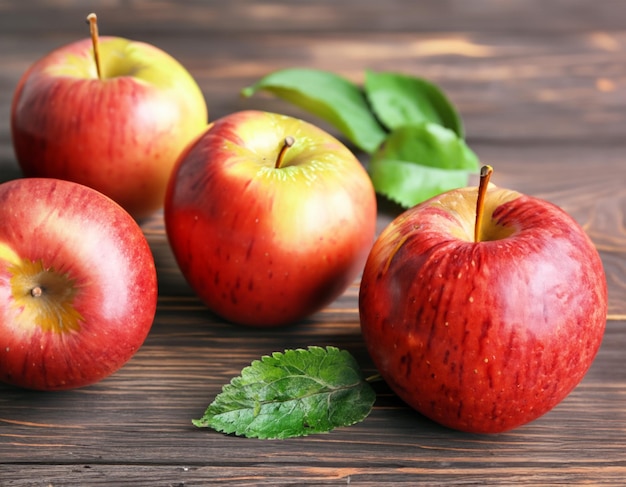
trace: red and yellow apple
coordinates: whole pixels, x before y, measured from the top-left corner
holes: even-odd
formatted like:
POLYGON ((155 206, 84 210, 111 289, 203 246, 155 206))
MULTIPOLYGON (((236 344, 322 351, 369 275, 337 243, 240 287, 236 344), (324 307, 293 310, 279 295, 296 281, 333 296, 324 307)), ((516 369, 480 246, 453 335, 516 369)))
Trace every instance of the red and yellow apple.
POLYGON ((103 37, 95 40, 85 39, 56 49, 33 64, 20 79, 14 95, 11 110, 11 127, 14 152, 25 177, 50 177, 74 181, 94 188, 115 200, 137 219, 145 218, 162 206, 169 175, 178 155, 189 142, 206 128, 208 115, 202 92, 188 71, 170 55, 151 45, 117 37, 103 37))
MULTIPOLYGON (((599 253, 580 225, 562 209, 547 201, 509 190, 481 184, 481 190, 466 188, 447 192, 405 211, 384 230, 374 244, 364 270, 359 298, 362 333, 370 354, 381 375, 400 398, 422 414, 447 427, 475 433, 494 433, 510 430, 538 418, 559 404, 582 380, 601 345, 607 317, 607 284, 599 253)), ((488 179, 489 169, 484 169, 483 182, 488 179)))
POLYGON ((124 365, 140 348, 151 328, 156 309, 157 287, 155 267, 150 248, 140 228, 132 217, 115 202, 95 190, 76 183, 50 178, 22 178, 0 184, 0 318, 0 381, 30 389, 45 390, 71 389, 92 384, 110 375, 124 365))
POLYGON ((164 212, 167 235, 180 269, 192 287, 212 311, 232 322, 248 325, 273 326, 293 323, 313 313, 336 298, 350 285, 361 271, 374 239, 376 219, 376 201, 373 186, 360 162, 342 143, 326 132, 307 122, 283 115, 257 111, 240 111, 221 118, 184 151, 173 172, 166 198, 164 212))

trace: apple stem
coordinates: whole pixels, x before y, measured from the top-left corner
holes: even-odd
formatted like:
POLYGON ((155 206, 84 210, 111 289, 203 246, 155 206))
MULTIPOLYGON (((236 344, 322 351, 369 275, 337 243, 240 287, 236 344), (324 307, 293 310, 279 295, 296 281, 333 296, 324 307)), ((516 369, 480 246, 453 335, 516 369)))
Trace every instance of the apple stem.
POLYGON ((275 167, 277 169, 281 168, 287 149, 294 145, 295 141, 294 137, 290 136, 286 136, 284 140, 283 146, 281 148, 276 160, 275 167))
POLYGON ((100 61, 99 42, 98 30, 97 21, 97 17, 95 13, 91 13, 86 17, 90 27, 90 33, 93 46, 94 57, 98 78, 100 79, 102 78, 101 73, 100 61))
POLYGON ((39 286, 37 286, 30 290, 30 292, 31 296, 35 298, 41 297, 43 293, 43 288, 39 286))
POLYGON ((486 165, 481 168, 480 174, 480 178, 476 208, 476 215, 474 231, 474 241, 479 243, 480 239, 483 218, 485 199, 486 194, 490 178, 493 171, 493 167, 486 165))

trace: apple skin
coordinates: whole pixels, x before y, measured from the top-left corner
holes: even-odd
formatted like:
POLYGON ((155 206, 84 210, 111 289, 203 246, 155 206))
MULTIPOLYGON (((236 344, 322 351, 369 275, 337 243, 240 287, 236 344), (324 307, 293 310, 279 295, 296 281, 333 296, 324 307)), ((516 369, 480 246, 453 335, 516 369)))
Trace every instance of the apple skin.
POLYGON ((56 49, 33 64, 22 76, 14 94, 11 110, 11 129, 14 152, 25 177, 49 177, 74 181, 94 188, 115 200, 137 219, 146 218, 162 206, 169 175, 180 153, 189 142, 206 128, 208 116, 206 104, 201 91, 193 78, 178 61, 154 46, 121 38, 104 36, 100 40, 102 79, 98 78, 94 59, 91 39, 85 39, 56 49))
POLYGON ((477 188, 466 188, 444 193, 404 212, 378 236, 365 267, 358 298, 362 331, 369 353, 383 378, 401 399, 420 413, 449 428, 474 433, 498 433, 516 428, 547 413, 566 397, 583 378, 601 345, 607 317, 607 284, 600 256, 584 231, 566 212, 549 202, 492 186, 487 193, 482 238, 474 243, 474 228, 477 188))
POLYGON ((132 217, 115 202, 95 190, 76 183, 50 178, 22 178, 0 184, 0 339, 0 381, 25 388, 39 390, 59 390, 76 388, 95 383, 116 371, 129 360, 142 345, 151 328, 155 314, 157 298, 157 284, 155 267, 150 248, 140 228, 132 217), (43 293, 37 298, 32 292, 37 286, 43 293))
POLYGON ((173 253, 184 276, 197 294, 212 311, 231 322, 253 326, 278 326, 294 323, 313 313, 332 301, 350 285, 361 271, 375 237, 376 213, 376 198, 370 179, 358 160, 345 146, 332 136, 314 125, 292 117, 273 113, 250 110, 233 113, 215 121, 209 129, 184 151, 175 169, 169 186, 164 209, 166 230, 173 253), (295 144, 286 151, 283 166, 275 168, 278 154, 287 136, 294 136, 295 144))

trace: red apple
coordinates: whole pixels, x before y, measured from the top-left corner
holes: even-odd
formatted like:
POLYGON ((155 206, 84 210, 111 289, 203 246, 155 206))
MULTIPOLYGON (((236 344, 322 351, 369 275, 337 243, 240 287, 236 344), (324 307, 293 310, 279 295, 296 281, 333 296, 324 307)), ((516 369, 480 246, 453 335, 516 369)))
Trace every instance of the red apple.
POLYGON ((188 71, 168 54, 151 45, 116 37, 96 38, 96 42, 86 39, 56 49, 38 61, 22 76, 14 95, 11 111, 12 140, 16 156, 24 175, 28 177, 50 177, 70 180, 95 188, 118 202, 137 219, 145 218, 162 206, 167 183, 172 167, 183 148, 207 126, 207 108, 201 91, 188 71), (99 62, 94 61, 97 51, 99 62))
POLYGON ((174 254, 184 276, 210 309, 230 321, 248 325, 269 326, 293 323, 313 313, 333 300, 347 288, 361 271, 374 239, 376 218, 376 203, 374 190, 367 174, 355 156, 333 136, 311 124, 288 116, 258 111, 241 111, 215 121, 209 129, 184 151, 175 169, 168 189, 164 210, 167 234, 174 254))
POLYGON ((447 427, 475 433, 494 433, 509 430, 538 418, 562 401, 581 382, 600 346, 607 321, 607 284, 599 254, 585 232, 566 212, 551 203, 510 190, 490 187, 486 194, 483 183, 481 203, 477 205, 477 188, 452 190, 411 208, 394 220, 379 236, 366 263, 360 290, 359 303, 363 336, 377 369, 397 395, 422 414, 447 427))
POLYGON ((48 178, 23 178, 0 184, 0 324, 0 381, 30 389, 53 390, 76 388, 97 382, 115 372, 135 354, 144 341, 151 327, 156 310, 157 288, 155 267, 150 248, 140 228, 130 215, 111 199, 92 189, 76 183, 48 178))

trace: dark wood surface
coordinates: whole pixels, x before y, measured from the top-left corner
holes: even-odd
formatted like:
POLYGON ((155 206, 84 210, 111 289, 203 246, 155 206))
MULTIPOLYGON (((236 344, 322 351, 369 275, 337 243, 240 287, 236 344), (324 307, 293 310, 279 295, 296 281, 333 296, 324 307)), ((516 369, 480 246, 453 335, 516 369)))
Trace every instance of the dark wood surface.
MULTIPOLYGON (((587 230, 601 252, 609 284, 609 315, 605 340, 593 366, 579 387, 559 406, 535 422, 508 433, 491 436, 465 434, 438 427, 403 405, 384 385, 377 386, 378 397, 373 412, 363 423, 324 435, 281 441, 248 440, 194 428, 189 421, 199 416, 223 385, 254 359, 274 351, 311 345, 334 345, 352 352, 366 372, 374 373, 360 336, 357 308, 358 281, 334 304, 298 325, 276 330, 245 329, 222 322, 202 307, 182 278, 168 248, 160 212, 143 226, 157 260, 160 284, 159 306, 154 326, 144 346, 122 370, 92 387, 60 393, 36 393, 0 385, 0 486, 33 486, 145 485, 149 486, 254 485, 626 485, 626 2, 618 0, 485 0, 373 1, 369 0, 179 1, 24 1, 0 0, 0 181, 20 177, 10 142, 9 109, 14 86, 25 69, 48 50, 87 35, 84 18, 89 11, 98 12, 101 33, 130 37, 155 44, 177 57, 199 81, 213 119, 243 108, 265 109, 311 118, 270 96, 241 100, 238 91, 273 69, 300 66, 328 69, 360 82, 365 69, 402 71, 438 82, 458 107, 465 122, 469 143, 483 161, 496 167, 495 183, 551 200, 569 211, 587 230)), ((392 206, 380 204, 380 229, 396 214, 392 206)))

